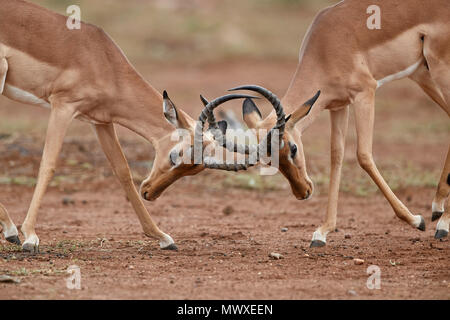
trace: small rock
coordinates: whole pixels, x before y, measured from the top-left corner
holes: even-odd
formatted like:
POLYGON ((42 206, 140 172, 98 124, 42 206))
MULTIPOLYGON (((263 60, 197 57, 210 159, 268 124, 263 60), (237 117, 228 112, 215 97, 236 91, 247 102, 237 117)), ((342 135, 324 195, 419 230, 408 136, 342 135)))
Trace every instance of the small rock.
POLYGON ((75 201, 72 199, 68 197, 64 197, 62 200, 62 204, 67 206, 68 205, 75 204, 75 201))
POLYGON ((362 259, 354 258, 353 260, 355 265, 360 265, 364 264, 364 260, 362 259))
POLYGON ((223 210, 223 214, 226 215, 230 215, 234 212, 234 208, 231 206, 226 206, 223 210))
POLYGON ((269 257, 275 260, 283 259, 284 258, 281 254, 274 252, 273 252, 269 254, 269 257))
POLYGON ((5 283, 16 283, 16 284, 21 282, 20 279, 15 278, 8 275, 0 275, 0 282, 5 283))
POLYGON ((288 228, 287 227, 283 227, 282 229, 281 227, 281 232, 287 232, 288 230, 288 228))
POLYGON ((349 290, 347 293, 352 296, 356 296, 357 294, 355 290, 349 290))
POLYGON ((344 238, 347 239, 351 239, 352 235, 351 237, 351 234, 345 234, 344 238))

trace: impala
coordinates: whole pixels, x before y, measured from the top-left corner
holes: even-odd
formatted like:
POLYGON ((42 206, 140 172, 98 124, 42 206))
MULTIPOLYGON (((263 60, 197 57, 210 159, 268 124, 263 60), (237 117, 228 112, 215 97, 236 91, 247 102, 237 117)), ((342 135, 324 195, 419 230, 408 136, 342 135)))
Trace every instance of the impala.
MULTIPOLYGON (((425 231, 425 222, 423 216, 412 214, 392 191, 378 170, 372 155, 375 92, 377 88, 392 80, 408 77, 417 83, 431 99, 436 102, 450 117, 450 0, 378 0, 344 0, 333 6, 322 10, 315 18, 305 36, 301 47, 298 67, 287 92, 279 104, 290 117, 280 137, 279 169, 289 181, 294 195, 299 199, 309 199, 313 193, 313 184, 307 174, 301 136, 323 110, 330 111, 331 127, 331 172, 326 220, 313 234, 311 247, 325 246, 327 234, 335 229, 338 204, 338 196, 348 123, 349 105, 354 109, 357 135, 357 157, 360 165, 377 185, 399 218, 419 230, 425 231), (367 10, 375 2, 381 10, 381 29, 368 29, 367 24, 367 10), (319 88, 323 92, 312 110, 311 104, 300 105, 319 88)), ((444 167, 432 205, 432 220, 439 219, 435 237, 440 238, 447 236, 449 229, 450 215, 448 211, 444 214, 444 205, 450 191, 450 147, 444 144, 443 149, 449 148, 444 167)), ((251 99, 247 99, 243 106, 244 121, 250 129, 271 128, 280 118, 281 113, 272 112, 267 118, 263 119, 258 109, 251 99)), ((255 86, 244 86, 235 89, 243 89, 264 92, 263 88, 255 86)), ((246 169, 247 165, 232 168, 237 170, 246 169)))
MULTIPOLYGON (((25 1, 15 0, 0 0, 0 93, 13 100, 50 109, 50 116, 37 183, 28 212, 21 228, 25 240, 22 246, 25 251, 38 252, 39 239, 35 231, 36 220, 42 199, 53 174, 67 128, 74 118, 92 123, 104 152, 127 195, 139 219, 145 235, 158 239, 161 248, 175 250, 176 246, 172 238, 157 227, 144 205, 142 199, 154 200, 172 183, 181 177, 195 174, 203 170, 206 166, 187 163, 176 166, 172 159, 172 150, 176 148, 187 151, 193 146, 191 141, 181 143, 171 138, 175 130, 183 129, 194 135, 195 121, 181 109, 177 109, 166 93, 162 96, 134 69, 120 49, 103 30, 93 25, 81 23, 81 30, 70 30, 66 28, 66 17, 25 1), (149 178, 143 182, 140 193, 135 188, 129 168, 115 132, 114 123, 126 127, 152 143, 155 149, 156 157, 149 178), (167 122, 162 119, 161 105, 167 122)), ((0 220, 5 238, 12 243, 20 244, 17 229, 4 207, 0 203, 0 220)), ((228 95, 210 102, 209 106, 216 106, 231 99, 251 97, 246 95, 228 95)), ((216 142, 206 138, 201 146, 216 142)))

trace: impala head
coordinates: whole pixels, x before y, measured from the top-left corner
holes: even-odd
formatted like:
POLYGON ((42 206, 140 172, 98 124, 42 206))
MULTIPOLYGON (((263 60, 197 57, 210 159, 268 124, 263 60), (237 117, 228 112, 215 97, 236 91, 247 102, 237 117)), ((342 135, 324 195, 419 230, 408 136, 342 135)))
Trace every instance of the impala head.
MULTIPOLYGON (((258 92, 268 99, 272 104, 275 110, 267 117, 263 119, 261 113, 255 103, 250 99, 246 99, 243 104, 243 117, 245 122, 250 129, 255 129, 257 134, 260 134, 260 129, 265 129, 261 132, 269 132, 273 129, 278 129, 280 141, 279 156, 279 169, 289 182, 293 193, 297 199, 305 200, 310 198, 313 194, 314 188, 313 184, 307 173, 305 159, 301 137, 301 133, 295 128, 295 124, 308 115, 314 104, 320 95, 320 91, 313 97, 287 117, 285 115, 280 100, 272 93, 266 89, 258 86, 243 86, 231 90, 250 90, 258 92)), ((260 143, 264 139, 268 140, 266 136, 257 136, 260 143)))
MULTIPOLYGON (((308 115, 314 104, 320 94, 320 90, 316 95, 305 103, 291 114, 287 116, 284 131, 281 137, 282 141, 280 145, 279 156, 279 169, 284 176, 288 179, 293 193, 297 199, 305 200, 310 198, 313 194, 314 186, 306 171, 306 165, 300 131, 295 128, 295 124, 308 115)), ((274 113, 263 119, 259 110, 255 103, 250 99, 246 99, 243 104, 243 117, 246 124, 249 128, 258 130, 263 129, 269 130, 276 125, 277 118, 274 113)))
MULTIPOLYGON (((206 168, 201 164, 195 164, 194 159, 194 139, 197 122, 193 119, 184 111, 176 107, 169 97, 166 91, 164 91, 163 98, 163 110, 165 119, 173 126, 173 131, 156 141, 154 145, 156 155, 150 175, 142 182, 140 189, 141 196, 146 200, 150 201, 154 201, 161 195, 164 190, 181 177, 195 175, 206 168)), ((217 145, 217 143, 209 132, 202 135, 203 140, 201 144, 203 150, 211 144, 217 145)), ((251 97, 244 95, 229 95, 220 100, 217 99, 212 102, 215 106, 232 99, 245 98, 251 97)), ((226 129, 226 122, 219 122, 219 126, 224 133, 226 129)), ((204 105, 208 105, 208 101, 201 97, 204 105)))

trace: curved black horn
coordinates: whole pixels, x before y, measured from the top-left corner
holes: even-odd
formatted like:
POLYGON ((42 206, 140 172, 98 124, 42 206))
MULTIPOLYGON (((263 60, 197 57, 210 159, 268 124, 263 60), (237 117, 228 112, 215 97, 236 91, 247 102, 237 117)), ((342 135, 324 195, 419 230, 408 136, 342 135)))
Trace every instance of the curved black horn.
MULTIPOLYGON (((213 131, 214 136, 220 141, 224 141, 224 137, 214 116, 213 112, 215 108, 224 103, 230 100, 238 99, 253 98, 258 99, 258 97, 240 94, 230 94, 218 98, 206 104, 200 115, 195 129, 194 140, 194 163, 199 164, 203 162, 203 135, 204 125, 207 119, 208 120, 210 127, 213 131)), ((207 102, 207 100, 202 97, 202 101, 207 102)))

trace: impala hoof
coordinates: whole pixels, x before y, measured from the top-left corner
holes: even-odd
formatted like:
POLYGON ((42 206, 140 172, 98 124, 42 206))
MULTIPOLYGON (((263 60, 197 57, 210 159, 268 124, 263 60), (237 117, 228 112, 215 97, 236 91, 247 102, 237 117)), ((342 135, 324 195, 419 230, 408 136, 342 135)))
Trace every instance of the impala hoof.
POLYGON ((434 221, 440 219, 440 218, 444 212, 432 212, 432 216, 431 220, 434 221))
POLYGON ((319 240, 313 240, 310 245, 310 248, 319 247, 323 247, 327 244, 323 241, 319 240))
POLYGON ((448 236, 448 231, 444 230, 437 230, 434 237, 436 238, 434 239, 440 239, 444 238, 448 236))
POLYGON ((419 216, 421 220, 419 226, 416 228, 419 229, 421 231, 425 231, 426 229, 425 221, 423 217, 424 216, 419 216))
POLYGON ((167 250, 178 251, 178 247, 173 243, 165 247, 161 248, 161 250, 167 250))
POLYGON ((39 245, 38 245, 31 243, 24 243, 22 247, 23 251, 24 251, 28 252, 32 254, 36 254, 39 253, 39 245))
POLYGON ((15 236, 11 236, 6 238, 7 241, 9 242, 20 246, 21 244, 21 242, 18 236, 16 234, 15 236))

